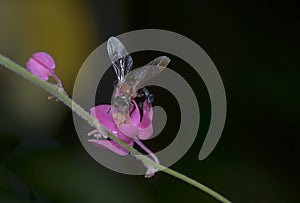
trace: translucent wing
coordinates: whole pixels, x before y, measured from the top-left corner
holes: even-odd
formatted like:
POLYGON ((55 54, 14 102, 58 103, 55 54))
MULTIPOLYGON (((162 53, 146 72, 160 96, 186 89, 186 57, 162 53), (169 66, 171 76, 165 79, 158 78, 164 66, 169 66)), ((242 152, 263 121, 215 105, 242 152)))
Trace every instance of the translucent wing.
POLYGON ((146 65, 132 71, 127 74, 123 82, 119 84, 119 87, 121 91, 120 93, 124 95, 128 93, 128 96, 133 97, 140 88, 142 88, 147 81, 154 77, 166 68, 170 61, 169 57, 164 56, 160 56, 150 62, 146 65), (126 90, 127 92, 122 91, 123 87, 130 87, 130 91, 129 92, 127 88, 126 90))
POLYGON ((121 42, 121 41, 114 37, 110 37, 107 42, 107 50, 111 61, 112 61, 115 72, 119 81, 123 81, 125 77, 125 76, 130 70, 132 66, 133 62, 133 61, 131 57, 126 50, 124 45, 121 42))

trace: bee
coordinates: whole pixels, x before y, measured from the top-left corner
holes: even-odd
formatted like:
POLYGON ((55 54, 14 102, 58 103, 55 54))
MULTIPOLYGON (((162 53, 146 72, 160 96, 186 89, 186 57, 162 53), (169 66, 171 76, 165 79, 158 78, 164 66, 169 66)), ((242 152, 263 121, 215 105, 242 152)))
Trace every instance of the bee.
POLYGON ((114 90, 111 102, 112 109, 112 113, 115 123, 119 126, 123 124, 131 124, 131 121, 129 113, 130 108, 132 104, 131 102, 133 98, 140 97, 144 97, 150 104, 153 100, 153 96, 144 86, 147 81, 154 77, 166 68, 170 61, 170 59, 166 56, 161 56, 156 58, 147 64, 137 69, 131 70, 133 64, 133 60, 129 53, 126 50, 124 45, 115 37, 109 37, 107 44, 107 50, 115 72, 118 80, 114 90))

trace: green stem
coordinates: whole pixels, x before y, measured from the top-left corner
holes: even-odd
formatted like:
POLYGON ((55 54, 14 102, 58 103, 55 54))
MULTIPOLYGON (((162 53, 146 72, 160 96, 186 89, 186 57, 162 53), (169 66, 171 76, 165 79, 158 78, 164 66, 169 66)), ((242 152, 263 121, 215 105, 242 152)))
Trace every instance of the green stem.
POLYGON ((109 131, 99 123, 97 119, 93 117, 79 105, 72 100, 66 93, 62 88, 60 88, 56 85, 46 82, 35 76, 19 65, 4 56, 0 54, 0 64, 12 71, 20 75, 26 79, 29 80, 38 86, 42 88, 54 96, 63 103, 94 127, 100 132, 103 131, 109 135, 112 140, 113 140, 129 151, 131 154, 135 156, 143 162, 147 164, 152 167, 156 168, 181 180, 207 193, 216 199, 222 202, 226 203, 231 202, 221 195, 204 185, 180 173, 155 162, 147 157, 143 155, 136 150, 120 140, 120 139, 109 131))

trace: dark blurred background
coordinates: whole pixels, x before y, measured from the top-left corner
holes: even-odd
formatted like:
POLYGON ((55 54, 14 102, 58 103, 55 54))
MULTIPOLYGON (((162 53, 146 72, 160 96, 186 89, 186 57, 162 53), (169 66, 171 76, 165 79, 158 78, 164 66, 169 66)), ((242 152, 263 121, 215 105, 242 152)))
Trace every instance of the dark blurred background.
MULTIPOLYGON (((133 30, 150 28, 170 30, 186 36, 201 46, 209 55, 217 67, 223 80, 227 94, 228 110, 225 128, 221 139, 212 154, 202 162, 197 159, 209 122, 209 100, 203 83, 191 76, 190 81, 200 102, 202 121, 196 141, 186 155, 171 167, 204 183, 227 197, 234 202, 299 202, 299 143, 300 91, 299 78, 300 74, 299 47, 299 1, 282 1, 278 3, 274 1, 221 1, 217 0, 183 1, 122 1, 118 0, 104 1, 74 1, 70 0, 56 1, 44 0, 12 1, 0 0, 0 52, 23 66, 34 51, 48 51, 55 58, 57 65, 56 72, 62 80, 67 92, 71 94, 76 75, 82 64, 89 54, 109 37, 133 30)), ((159 173, 153 178, 145 180, 142 176, 130 176, 119 174, 100 165, 83 148, 75 132, 71 111, 59 103, 47 99, 48 94, 27 81, 3 68, 0 68, 0 202, 187 202, 216 202, 212 197, 164 173, 159 173)), ((162 143, 170 141, 170 137, 158 137, 162 143)), ((155 150, 155 139, 148 145, 155 150)), ((178 65, 175 60, 173 67, 182 65, 178 59, 178 65)), ((159 94, 154 98, 160 102, 159 94)), ((172 110, 167 110, 169 116, 172 110)))

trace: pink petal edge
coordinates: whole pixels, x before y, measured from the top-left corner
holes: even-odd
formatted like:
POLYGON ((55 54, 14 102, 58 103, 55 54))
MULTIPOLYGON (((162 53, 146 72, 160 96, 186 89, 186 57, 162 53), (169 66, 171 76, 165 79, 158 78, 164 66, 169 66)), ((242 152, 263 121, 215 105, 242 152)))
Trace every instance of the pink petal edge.
MULTIPOLYGON (((87 141, 94 144, 94 145, 106 148, 117 154, 121 156, 126 156, 129 152, 118 144, 112 140, 100 140, 94 139, 90 139, 87 141)), ((132 147, 133 145, 133 141, 127 144, 131 146, 132 147)))

